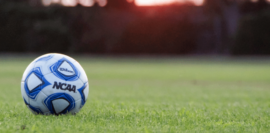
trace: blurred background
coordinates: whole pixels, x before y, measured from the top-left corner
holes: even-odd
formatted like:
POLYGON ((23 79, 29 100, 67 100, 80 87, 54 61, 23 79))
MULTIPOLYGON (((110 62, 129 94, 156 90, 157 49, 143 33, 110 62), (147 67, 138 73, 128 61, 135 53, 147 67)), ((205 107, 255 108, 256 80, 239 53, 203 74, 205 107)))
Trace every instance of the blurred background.
POLYGON ((270 55, 270 0, 0 0, 0 53, 40 53, 55 52, 81 54, 112 55, 222 55, 229 56, 246 55, 251 56, 266 55, 270 55))

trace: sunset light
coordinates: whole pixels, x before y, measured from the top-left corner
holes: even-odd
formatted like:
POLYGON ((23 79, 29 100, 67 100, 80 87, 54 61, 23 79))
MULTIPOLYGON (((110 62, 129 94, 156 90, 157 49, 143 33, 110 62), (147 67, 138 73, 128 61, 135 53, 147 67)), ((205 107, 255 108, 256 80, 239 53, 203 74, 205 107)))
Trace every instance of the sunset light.
POLYGON ((203 4, 203 0, 135 0, 136 5, 141 6, 153 6, 162 5, 166 5, 176 3, 180 3, 191 2, 195 4, 196 5, 201 5, 203 4))
POLYGON ((94 1, 90 0, 79 0, 79 1, 83 6, 90 7, 94 5, 94 1))
POLYGON ((135 3, 140 6, 148 6, 157 5, 161 5, 175 3, 180 3, 179 0, 136 0, 135 3))
MULTIPOLYGON (((43 5, 48 6, 54 3, 58 3, 64 6, 73 7, 77 5, 79 3, 83 6, 89 7, 93 6, 96 1, 98 4, 98 5, 102 6, 102 7, 106 5, 108 0, 42 0, 43 5)), ((176 3, 177 4, 181 4, 186 2, 190 2, 193 3, 198 6, 202 5, 204 0, 128 0, 126 1, 130 2, 134 1, 137 6, 159 6, 168 5, 176 3)))

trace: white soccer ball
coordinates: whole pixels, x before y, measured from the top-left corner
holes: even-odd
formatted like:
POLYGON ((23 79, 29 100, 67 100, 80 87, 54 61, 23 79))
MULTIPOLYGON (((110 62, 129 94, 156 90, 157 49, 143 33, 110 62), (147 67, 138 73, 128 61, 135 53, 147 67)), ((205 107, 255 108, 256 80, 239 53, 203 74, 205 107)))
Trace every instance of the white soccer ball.
POLYGON ((47 54, 37 58, 32 62, 28 66, 25 71, 22 78, 21 85, 21 90, 22 96, 27 107, 35 114, 42 114, 46 115, 53 114, 57 115, 70 113, 74 114, 78 113, 85 103, 87 99, 89 90, 88 81, 87 76, 84 70, 78 62, 72 58, 68 56, 61 54, 47 54))

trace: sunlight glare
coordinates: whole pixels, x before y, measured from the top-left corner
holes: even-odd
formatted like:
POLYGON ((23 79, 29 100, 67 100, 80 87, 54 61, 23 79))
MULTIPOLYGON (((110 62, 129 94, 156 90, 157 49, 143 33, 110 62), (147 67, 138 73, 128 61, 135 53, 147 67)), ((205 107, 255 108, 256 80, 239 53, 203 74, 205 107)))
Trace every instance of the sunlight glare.
POLYGON ((96 0, 99 5, 99 6, 103 7, 107 5, 107 0, 96 0))
POLYGON ((42 4, 45 6, 49 6, 52 2, 51 0, 42 0, 42 4))
MULTIPOLYGON (((78 2, 83 6, 90 7, 94 5, 96 1, 101 7, 102 7, 106 6, 107 2, 107 0, 42 0, 42 2, 44 6, 48 6, 52 4, 53 3, 60 3, 64 6, 67 6, 72 7, 76 6, 78 2)), ((134 1, 137 6, 156 6, 167 5, 175 3, 180 3, 191 2, 195 4, 197 6, 201 6, 203 4, 204 0, 128 0, 126 1, 130 2, 134 1)), ((266 0, 269 2, 270 0, 266 0)))
POLYGON ((174 2, 180 3, 179 2, 179 0, 136 0, 135 3, 139 6, 145 6, 160 5, 170 4, 174 2))
POLYGON ((66 6, 73 7, 77 5, 77 1, 75 0, 62 0, 62 5, 66 6))
POLYGON ((140 6, 143 5, 144 6, 146 6, 149 5, 147 6, 155 4, 155 0, 136 0, 135 3, 140 6))
POLYGON ((79 0, 79 1, 82 6, 89 7, 93 6, 95 2, 94 0, 79 0))
POLYGON ((62 1, 60 0, 52 0, 52 3, 60 3, 62 1))
POLYGON ((199 6, 203 5, 204 1, 205 0, 189 0, 192 2, 197 6, 199 6))
POLYGON ((137 0, 135 1, 136 5, 141 6, 151 6, 162 5, 166 5, 174 3, 180 3, 191 2, 198 6, 203 4, 204 0, 137 0))

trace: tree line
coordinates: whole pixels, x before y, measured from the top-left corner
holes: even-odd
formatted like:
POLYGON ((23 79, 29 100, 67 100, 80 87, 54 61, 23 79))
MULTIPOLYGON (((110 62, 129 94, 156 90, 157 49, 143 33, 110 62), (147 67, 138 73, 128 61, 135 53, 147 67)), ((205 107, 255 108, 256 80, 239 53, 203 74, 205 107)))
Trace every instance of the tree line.
POLYGON ((181 5, 175 5, 155 7, 137 7, 134 3, 130 3, 124 0, 108 0, 108 4, 104 7, 99 7, 97 4, 92 7, 84 7, 80 5, 73 7, 64 7, 60 5, 54 5, 47 7, 31 4, 29 0, 21 1, 23 0, 0 0, 0 47, 0 52, 50 52, 73 53, 108 54, 172 54, 176 55, 183 54, 208 54, 243 55, 270 55, 270 40, 268 36, 270 35, 270 14, 269 3, 265 0, 258 0, 256 3, 249 0, 244 1, 224 0, 205 0, 204 6, 195 6, 189 3, 181 5))

